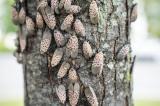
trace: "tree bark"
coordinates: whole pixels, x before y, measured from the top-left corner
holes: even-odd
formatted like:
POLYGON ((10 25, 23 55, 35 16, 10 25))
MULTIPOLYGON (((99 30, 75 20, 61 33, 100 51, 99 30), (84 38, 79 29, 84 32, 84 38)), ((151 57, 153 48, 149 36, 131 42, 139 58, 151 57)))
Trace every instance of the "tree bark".
MULTIPOLYGON (((91 24, 89 16, 89 7, 91 0, 75 0, 73 4, 79 5, 82 9, 77 15, 73 15, 75 19, 80 19, 85 27, 86 38, 78 37, 79 43, 78 57, 75 60, 74 58, 76 70, 78 75, 81 89, 80 96, 77 106, 88 106, 90 105, 85 96, 84 91, 85 87, 90 86, 93 88, 98 100, 99 106, 133 106, 132 95, 132 71, 134 60, 131 54, 131 51, 126 54, 128 55, 124 58, 119 60, 118 61, 117 56, 118 51, 126 44, 128 44, 130 49, 130 17, 131 9, 133 4, 132 0, 97 0, 97 4, 99 9, 99 19, 97 25, 91 24), (101 51, 104 55, 104 62, 102 74, 101 76, 93 75, 91 71, 92 62, 96 53, 101 51), (94 56, 88 60, 84 58, 82 50, 82 45, 84 41, 89 41, 93 50, 94 56)), ((63 58, 60 63, 60 64, 52 68, 48 66, 50 65, 49 60, 57 47, 52 35, 52 42, 49 49, 47 53, 43 54, 40 53, 40 46, 44 30, 47 25, 42 29, 36 28, 35 34, 28 34, 25 27, 25 24, 19 24, 20 30, 23 36, 26 36, 26 40, 27 42, 25 50, 21 53, 19 45, 15 54, 17 58, 23 65, 24 74, 25 94, 25 106, 64 106, 60 102, 57 96, 56 92, 56 88, 59 84, 63 84, 67 91, 69 81, 67 75, 64 78, 60 79, 57 78, 57 73, 61 63, 67 58, 66 54, 64 54, 63 58)), ((21 4, 21 2, 17 0, 16 5, 17 10, 20 10, 21 7, 25 7, 26 15, 32 18, 35 23, 37 11, 37 7, 39 0, 24 0, 21 4)), ((64 12, 59 14, 60 15, 55 15, 57 23, 55 29, 60 29, 60 25, 64 19, 68 14, 64 12)), ((69 105, 69 100, 67 95, 67 99, 65 105, 69 105)), ((74 34, 74 30, 69 32, 72 36, 74 34)), ((54 30, 49 29, 53 35, 54 30)), ((63 34, 66 34, 67 32, 62 31, 63 34)), ((50 0, 47 1, 50 2, 50 0)))

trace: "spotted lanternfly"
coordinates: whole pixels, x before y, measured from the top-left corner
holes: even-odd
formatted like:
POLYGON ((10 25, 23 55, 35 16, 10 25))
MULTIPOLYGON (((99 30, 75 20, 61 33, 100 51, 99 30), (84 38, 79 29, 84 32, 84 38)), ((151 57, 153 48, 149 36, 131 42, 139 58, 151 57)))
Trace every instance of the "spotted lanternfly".
POLYGON ((51 8, 53 12, 54 12, 57 7, 58 9, 58 0, 51 0, 51 8))
POLYGON ((83 46, 83 52, 86 59, 90 59, 88 58, 92 57, 93 53, 92 49, 89 43, 90 42, 84 41, 83 46))
POLYGON ((67 13, 77 14, 78 13, 81 11, 81 7, 76 5, 71 5, 69 9, 68 11, 67 9, 67 13))
POLYGON ((25 24, 24 23, 26 19, 26 12, 24 8, 23 7, 20 9, 19 16, 19 21, 21 24, 25 24))
POLYGON ((75 36, 71 36, 66 46, 66 52, 67 56, 71 56, 73 58, 77 57, 78 53, 78 49, 79 43, 78 45, 78 40, 77 36, 73 35, 75 36))
POLYGON ((59 70, 57 75, 59 79, 60 78, 63 78, 66 74, 70 67, 70 64, 66 62, 63 62, 59 70))
POLYGON ((95 93, 92 87, 90 86, 86 88, 85 89, 85 96, 86 96, 88 101, 91 105, 92 106, 98 106, 98 101, 95 93))
POLYGON ((40 0, 37 7, 37 10, 41 9, 45 9, 43 8, 47 7, 48 3, 47 0, 40 0))
POLYGON ((65 0, 64 5, 64 9, 67 11, 70 9, 72 0, 65 0))
POLYGON ((23 36, 21 32, 18 32, 19 40, 20 48, 22 53, 24 51, 26 47, 26 42, 27 44, 26 40, 26 37, 24 35, 23 36))
POLYGON ((85 29, 82 23, 79 19, 75 19, 77 20, 74 22, 74 28, 76 33, 82 36, 85 36, 85 29))
POLYGON ((12 7, 12 20, 14 24, 18 24, 19 22, 19 14, 15 7, 12 7))
POLYGON ((61 60, 63 56, 63 49, 61 48, 57 48, 54 53, 52 57, 51 64, 52 67, 54 67, 59 64, 59 63, 61 60))
POLYGON ((54 30, 54 36, 56 43, 58 47, 63 46, 64 46, 65 42, 65 39, 61 32, 57 30, 54 30))
POLYGON ((130 50, 130 45, 128 44, 126 44, 118 50, 116 58, 118 60, 122 60, 126 57, 130 50))
POLYGON ((36 20, 36 24, 38 28, 43 28, 44 24, 44 22, 42 17, 40 13, 38 12, 37 11, 36 20))
POLYGON ((72 68, 69 70, 68 77, 71 82, 76 82, 78 78, 76 70, 73 68, 72 68))
POLYGON ((46 24, 47 24, 49 28, 53 30, 56 25, 56 19, 53 12, 52 12, 50 7, 48 6, 43 10, 42 11, 42 15, 46 24))
POLYGON ((93 0, 90 5, 89 10, 89 14, 91 22, 91 23, 96 24, 98 23, 98 19, 99 17, 98 12, 98 8, 97 4, 95 0, 93 0))
POLYGON ((95 75, 101 75, 103 67, 104 57, 102 52, 100 52, 96 54, 93 61, 92 66, 92 73, 95 75))
POLYGON ((27 16, 26 19, 26 27, 28 31, 29 34, 33 34, 35 31, 35 24, 32 19, 33 18, 31 18, 27 16))
POLYGON ((59 6, 59 9, 62 9, 64 6, 65 0, 60 0, 59 4, 58 8, 59 6))
POLYGON ((69 31, 71 28, 72 23, 74 18, 72 14, 71 14, 67 16, 64 20, 61 26, 61 30, 69 31))
POLYGON ((73 84, 71 83, 68 88, 68 93, 69 101, 71 105, 72 106, 76 106, 78 102, 80 91, 80 87, 79 82, 78 84, 77 82, 73 84))
POLYGON ((48 49, 51 43, 52 35, 49 29, 47 28, 46 28, 43 34, 43 37, 41 41, 40 51, 41 53, 42 54, 46 52, 47 52, 48 49))
POLYGON ((24 36, 28 36, 28 31, 25 24, 24 24, 21 26, 21 30, 23 31, 20 31, 24 33, 23 34, 24 36))
POLYGON ((131 15, 131 19, 130 17, 131 22, 132 22, 136 21, 138 14, 137 10, 138 12, 137 7, 138 7, 137 4, 135 4, 132 6, 131 15))
POLYGON ((62 104, 64 104, 66 100, 66 91, 65 86, 61 84, 62 85, 60 85, 56 88, 56 92, 59 99, 62 104))

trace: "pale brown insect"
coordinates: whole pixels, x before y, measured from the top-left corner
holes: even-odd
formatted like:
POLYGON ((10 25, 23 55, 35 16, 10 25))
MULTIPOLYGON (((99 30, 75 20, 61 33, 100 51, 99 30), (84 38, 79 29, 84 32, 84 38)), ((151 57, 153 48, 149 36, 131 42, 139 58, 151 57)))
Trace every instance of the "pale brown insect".
POLYGON ((78 78, 76 70, 73 68, 72 68, 69 70, 68 77, 71 82, 76 82, 78 78))
POLYGON ((78 45, 78 40, 77 36, 73 35, 75 36, 71 36, 66 46, 66 53, 67 55, 72 57, 73 58, 77 57, 78 53, 78 49, 79 43, 78 45))
POLYGON ((58 0, 51 0, 51 8, 53 12, 58 8, 58 0))
POLYGON ((60 85, 56 88, 56 92, 59 99, 62 104, 64 104, 66 100, 66 91, 65 86, 61 84, 62 85, 60 85))
POLYGON ((122 60, 126 57, 130 50, 130 45, 128 44, 126 44, 120 48, 117 53, 117 57, 116 55, 117 60, 122 60))
POLYGON ((83 52, 86 59, 90 59, 88 58, 92 57, 93 53, 91 46, 89 43, 90 42, 84 41, 83 46, 83 52))
POLYGON ((42 9, 43 9, 48 6, 48 4, 47 0, 40 0, 38 3, 37 10, 42 9))
POLYGON ((32 19, 33 18, 31 18, 27 16, 26 19, 26 27, 28 31, 29 34, 33 34, 35 31, 35 24, 32 19))
POLYGON ((56 24, 56 19, 54 13, 52 12, 50 7, 48 5, 45 9, 42 9, 41 13, 42 11, 42 15, 43 17, 45 22, 49 28, 53 30, 55 28, 56 24))
POLYGON ((64 5, 64 9, 67 11, 70 9, 72 0, 65 0, 64 5))
POLYGON ((43 28, 44 27, 44 23, 43 18, 39 12, 37 12, 36 19, 36 24, 38 28, 43 28))
POLYGON ((65 39, 61 32, 57 30, 54 30, 54 36, 56 43, 58 47, 63 46, 64 46, 65 42, 65 39))
POLYGON ((136 21, 138 14, 137 10, 138 11, 137 7, 138 8, 137 4, 135 4, 132 6, 131 15, 131 19, 130 17, 131 22, 132 22, 136 21))
POLYGON ((26 12, 24 8, 23 7, 20 9, 19 16, 19 23, 24 24, 24 23, 26 19, 26 12))
POLYGON ((85 89, 85 96, 86 96, 88 101, 91 105, 92 106, 98 106, 98 101, 95 93, 92 87, 90 86, 86 88, 85 89))
POLYGON ((74 18, 72 14, 71 14, 66 17, 61 25, 61 30, 69 31, 71 28, 72 23, 74 18))
POLYGON ((59 70, 57 75, 59 79, 60 78, 63 78, 66 74, 70 67, 70 64, 66 62, 63 62, 59 70))
POLYGON ((78 35, 85 36, 85 29, 82 23, 79 19, 76 19, 74 23, 74 27, 75 31, 78 35))
POLYGON ((19 40, 20 48, 22 53, 24 51, 26 47, 26 42, 27 44, 26 40, 26 36, 22 35, 22 33, 20 32, 18 32, 19 40))
POLYGON ((12 20, 14 24, 18 24, 19 22, 19 14, 15 7, 12 7, 12 20))
POLYGON ((92 66, 92 73, 95 75, 101 75, 103 68, 103 63, 104 65, 103 61, 104 63, 104 57, 102 52, 100 52, 96 54, 93 61, 92 66))
POLYGON ((92 0, 92 1, 89 8, 89 14, 91 22, 91 23, 96 24, 98 23, 99 17, 98 12, 98 8, 97 4, 95 0, 92 0))
POLYGON ((65 11, 68 13, 75 14, 76 14, 80 12, 81 11, 81 7, 76 5, 71 5, 69 9, 65 11))
POLYGON ((71 105, 72 106, 76 106, 77 105, 80 93, 80 86, 78 82, 77 82, 73 84, 71 82, 68 88, 68 91, 69 101, 71 105))
POLYGON ((54 53, 52 57, 51 64, 52 67, 54 67, 59 64, 59 63, 61 60, 63 56, 63 49, 61 48, 57 48, 54 53))
POLYGON ((43 37, 41 41, 40 51, 41 53, 42 54, 46 52, 47 52, 48 49, 51 43, 52 35, 49 29, 47 27, 43 33, 43 37))

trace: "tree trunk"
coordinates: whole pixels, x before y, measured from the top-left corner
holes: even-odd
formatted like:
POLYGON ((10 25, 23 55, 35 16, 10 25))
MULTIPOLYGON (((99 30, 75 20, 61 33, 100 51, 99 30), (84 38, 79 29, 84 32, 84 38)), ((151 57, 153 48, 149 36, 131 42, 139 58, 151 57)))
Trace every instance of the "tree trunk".
MULTIPOLYGON (((57 78, 57 74, 60 67, 63 61, 68 61, 72 67, 74 67, 78 76, 78 81, 77 81, 80 85, 80 95, 78 101, 77 106, 89 106, 90 104, 86 97, 84 92, 87 87, 91 87, 94 91, 98 100, 98 106, 133 106, 132 97, 132 71, 134 59, 131 55, 130 38, 129 34, 130 32, 130 16, 131 10, 133 5, 132 0, 97 0, 96 2, 98 6, 99 12, 98 24, 92 24, 89 15, 89 7, 92 0, 73 0, 72 4, 81 6, 81 10, 78 14, 74 14, 74 21, 77 19, 81 20, 85 28, 85 37, 80 36, 76 34, 78 38, 79 49, 78 50, 78 54, 75 58, 69 57, 66 52, 63 53, 63 57, 58 66, 52 67, 50 62, 52 58, 53 52, 58 48, 53 35, 52 37, 52 41, 47 53, 41 54, 40 49, 42 40, 44 33, 43 33, 48 25, 47 23, 42 29, 36 27, 34 33, 29 33, 26 27, 26 23, 18 24, 20 28, 18 39, 17 48, 15 55, 19 61, 23 64, 24 75, 25 93, 25 106, 58 106, 69 105, 68 87, 70 83, 75 83, 69 81, 68 77, 68 73, 62 78, 57 78), (103 67, 102 74, 96 75, 92 73, 92 64, 94 60, 95 56, 98 52, 102 52, 104 57, 103 67), (56 89, 60 84, 65 86, 67 98, 65 104, 62 104, 57 96, 56 89), (88 41, 93 51, 93 56, 88 59, 85 58, 83 53, 82 46, 84 41, 88 41), (22 42, 21 35, 25 38, 23 44, 22 42), (25 49, 23 52, 23 46, 25 49)), ((37 11, 41 13, 44 18, 42 9, 37 10, 38 4, 41 0, 16 0, 16 5, 15 7, 18 13, 23 6, 25 8, 26 16, 30 17, 35 24, 36 20, 37 11)), ((52 34, 54 34, 54 30, 57 29, 64 35, 69 33, 71 35, 75 34, 74 28, 68 31, 62 31, 60 27, 64 19, 68 14, 64 10, 64 8, 59 9, 59 13, 55 13, 56 21, 56 25, 54 29, 49 28, 52 34)), ((69 38, 67 34, 65 38, 68 43, 69 38)), ((62 47, 64 51, 67 44, 62 47)), ((50 0, 48 0, 48 4, 50 7, 50 0)))

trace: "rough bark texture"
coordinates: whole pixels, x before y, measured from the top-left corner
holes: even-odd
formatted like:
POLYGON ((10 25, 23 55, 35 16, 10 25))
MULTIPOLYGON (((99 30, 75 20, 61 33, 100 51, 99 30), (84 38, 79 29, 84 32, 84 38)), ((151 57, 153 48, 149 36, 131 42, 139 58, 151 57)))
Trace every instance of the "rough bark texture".
MULTIPOLYGON (((91 0, 75 0, 74 3, 78 5, 82 8, 81 12, 74 16, 75 19, 80 19, 85 27, 86 32, 86 37, 78 37, 79 43, 79 48, 78 55, 76 59, 74 59, 75 63, 75 67, 78 75, 81 88, 80 97, 77 106, 90 106, 84 94, 84 87, 91 86, 94 90, 98 99, 99 106, 132 106, 132 65, 134 60, 130 52, 129 52, 125 58, 120 60, 116 59, 117 52, 122 46, 126 44, 130 44, 130 39, 129 35, 130 31, 130 13, 132 5, 133 5, 132 0, 97 0, 97 4, 99 9, 99 20, 97 25, 91 24, 89 16, 89 7, 91 0), (96 53, 102 51, 104 55, 104 63, 102 75, 100 76, 93 75, 91 71, 91 67, 93 59, 96 53), (84 41, 89 41, 93 50, 94 56, 88 60, 84 58, 82 50, 82 46, 84 41)), ((48 60, 52 55, 57 47, 53 37, 48 53, 44 54, 40 54, 40 45, 45 28, 41 29, 36 28, 35 34, 27 34, 25 29, 25 25, 19 25, 23 35, 27 36, 27 47, 23 53, 20 52, 19 48, 17 49, 18 55, 18 60, 22 62, 24 69, 25 96, 25 106, 64 106, 60 102, 56 94, 56 87, 60 84, 64 84, 67 90, 69 82, 67 76, 61 79, 57 79, 57 73, 61 63, 69 58, 64 54, 63 58, 59 65, 53 68, 50 68, 50 63, 48 60)), ((35 21, 37 11, 37 7, 39 0, 25 0, 22 4, 17 0, 16 7, 18 9, 23 6, 26 10, 26 15, 29 16, 35 21)), ((57 24, 55 29, 59 29, 62 22, 67 15, 64 11, 63 15, 56 15, 57 24)), ((68 96, 65 105, 69 105, 69 101, 68 96)), ((74 31, 75 30, 68 32, 73 36, 74 31)), ((63 35, 67 32, 62 31, 63 35)), ((54 33, 54 30, 51 30, 52 34, 54 33)), ((50 0, 47 1, 50 2, 50 0)))

